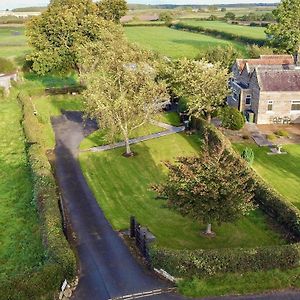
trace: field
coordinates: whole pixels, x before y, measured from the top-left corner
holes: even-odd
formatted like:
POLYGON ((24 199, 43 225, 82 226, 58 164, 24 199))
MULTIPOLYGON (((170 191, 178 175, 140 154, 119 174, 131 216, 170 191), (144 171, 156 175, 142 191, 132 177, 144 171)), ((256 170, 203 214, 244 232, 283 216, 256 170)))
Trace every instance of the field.
POLYGON ((29 48, 26 43, 25 31, 24 27, 17 26, 15 27, 6 27, 2 26, 1 28, 0 26, 0 57, 6 57, 13 58, 17 57, 22 56, 28 52, 29 48))
POLYGON ((191 58, 210 47, 214 47, 218 45, 224 46, 230 44, 241 51, 245 53, 245 46, 236 42, 232 42, 224 40, 201 34, 181 31, 172 29, 165 27, 125 27, 125 32, 130 42, 135 42, 142 47, 152 50, 164 55, 174 58, 186 57, 191 58))
POLYGON ((188 137, 184 134, 177 134, 145 142, 133 146, 133 151, 137 152, 137 156, 128 160, 121 155, 124 150, 123 148, 97 153, 84 152, 80 156, 80 162, 85 176, 106 216, 116 230, 126 229, 129 225, 129 217, 132 215, 136 216, 138 221, 149 228, 157 238, 158 246, 180 249, 239 247, 252 247, 266 245, 283 244, 281 238, 269 228, 264 217, 260 211, 253 212, 249 217, 245 217, 234 224, 225 224, 220 227, 213 226, 218 236, 214 239, 208 240, 200 235, 205 226, 186 217, 183 217, 166 207, 164 201, 155 199, 155 194, 151 189, 151 184, 160 182, 166 175, 166 169, 163 162, 167 160, 172 160, 178 156, 197 155, 201 141, 197 135, 188 137))
POLYGON ((204 28, 211 29, 233 34, 244 37, 256 39, 261 40, 266 39, 265 28, 260 27, 256 27, 237 25, 229 24, 225 22, 219 21, 208 21, 188 20, 184 20, 183 23, 189 25, 196 26, 200 26, 204 28))
POLYGON ((0 99, 0 160, 1 164, 0 173, 0 273, 0 281, 5 282, 5 278, 12 278, 14 275, 19 274, 40 266, 46 258, 46 252, 42 245, 40 228, 35 203, 31 202, 33 198, 32 189, 31 174, 29 169, 25 152, 25 139, 20 125, 21 115, 20 107, 13 95, 7 99, 0 99))
POLYGON ((267 152, 269 152, 269 148, 260 148, 253 144, 239 144, 234 146, 241 151, 247 146, 252 148, 255 154, 255 159, 253 167, 260 176, 268 183, 272 186, 287 199, 296 206, 300 209, 300 201, 299 197, 300 191, 300 187, 299 183, 300 179, 300 170, 299 166, 300 162, 300 144, 288 145, 284 145, 284 150, 289 153, 286 155, 267 155, 267 152))

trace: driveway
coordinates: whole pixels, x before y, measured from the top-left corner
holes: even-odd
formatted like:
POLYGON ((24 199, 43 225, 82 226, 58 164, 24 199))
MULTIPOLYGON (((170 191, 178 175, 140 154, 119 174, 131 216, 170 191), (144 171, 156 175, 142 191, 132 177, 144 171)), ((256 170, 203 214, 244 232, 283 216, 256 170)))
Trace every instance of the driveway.
MULTIPOLYGON (((77 253, 79 261, 79 283, 72 299, 77 300, 107 300, 113 298, 171 287, 169 283, 160 279, 137 262, 119 236, 112 228, 103 213, 87 184, 77 161, 78 147, 82 139, 98 128, 90 120, 84 127, 80 112, 66 112, 61 116, 52 118, 52 122, 56 137, 56 146, 55 150, 56 158, 56 174, 64 205, 70 225, 74 233, 72 243, 77 253)), ((293 300, 300 299, 300 296, 290 291, 282 294, 247 297, 239 297, 213 298, 222 300, 230 299, 250 300, 254 299, 265 300, 293 300)), ((182 300, 187 298, 174 294, 169 293, 153 296, 145 296, 144 299, 165 300, 182 300)))

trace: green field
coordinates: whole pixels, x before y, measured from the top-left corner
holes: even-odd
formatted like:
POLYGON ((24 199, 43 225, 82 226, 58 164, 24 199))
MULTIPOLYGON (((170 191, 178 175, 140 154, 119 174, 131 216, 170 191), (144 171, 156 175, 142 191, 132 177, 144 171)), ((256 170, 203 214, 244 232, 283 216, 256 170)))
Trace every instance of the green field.
POLYGON ((25 138, 20 124, 21 116, 20 108, 13 93, 8 99, 0 99, 0 160, 1 164, 0 173, 0 281, 5 281, 5 279, 38 267, 42 264, 46 257, 46 253, 42 244, 38 216, 36 209, 35 203, 32 202, 33 198, 31 176, 25 152, 25 138))
POLYGON ((130 42, 135 42, 142 47, 173 58, 185 57, 192 58, 198 55, 201 51, 205 51, 208 47, 214 47, 219 45, 223 46, 231 44, 240 51, 245 52, 245 46, 238 43, 224 40, 201 34, 181 31, 164 27, 150 27, 143 26, 139 27, 125 27, 125 32, 130 42))
POLYGON ((250 247, 279 244, 283 243, 280 237, 269 228, 262 213, 258 211, 253 212, 250 216, 244 217, 234 224, 225 224, 220 227, 214 225, 214 230, 217 234, 217 238, 209 240, 201 236, 201 232, 206 227, 201 224, 186 217, 183 217, 166 207, 164 201, 155 199, 155 194, 151 189, 151 184, 157 183, 164 179, 167 171, 163 162, 181 156, 197 155, 201 142, 198 135, 188 136, 184 134, 176 134, 152 140, 132 146, 132 150, 138 155, 129 159, 122 156, 123 148, 97 153, 84 152, 80 154, 80 162, 85 176, 107 218, 116 230, 121 230, 129 227, 129 217, 134 214, 140 222, 151 230, 157 238, 158 245, 178 249, 214 248, 235 247, 250 247))
POLYGON ((188 20, 184 20, 182 23, 189 25, 196 26, 200 26, 204 28, 216 30, 221 31, 228 33, 234 34, 238 36, 256 39, 261 40, 266 39, 265 28, 260 27, 256 27, 237 25, 229 24, 225 22, 219 21, 208 21, 188 20))
POLYGON ((22 56, 28 52, 29 51, 29 47, 27 46, 24 27, 18 27, 20 26, 15 27, 11 26, 13 27, 0 27, 0 57, 6 57, 13 58, 17 57, 22 56))
POLYGON ((289 153, 285 155, 267 155, 270 149, 263 147, 264 148, 259 147, 254 144, 239 144, 234 146, 241 151, 247 146, 252 148, 255 154, 255 159, 253 167, 256 171, 263 179, 277 190, 281 194, 287 199, 300 209, 300 184, 299 186, 300 178, 300 144, 288 145, 284 145, 284 150, 289 153))

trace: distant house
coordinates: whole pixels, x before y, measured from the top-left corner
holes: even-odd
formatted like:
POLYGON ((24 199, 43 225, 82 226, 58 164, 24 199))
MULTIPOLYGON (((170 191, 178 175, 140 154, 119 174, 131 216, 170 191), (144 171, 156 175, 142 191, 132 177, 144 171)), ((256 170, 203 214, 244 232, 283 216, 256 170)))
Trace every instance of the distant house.
POLYGON ((12 81, 17 81, 17 73, 14 73, 10 74, 0 74, 0 87, 4 88, 5 91, 8 92, 11 86, 11 81, 14 80, 12 81))
POLYGON ((300 123, 300 65, 297 58, 290 55, 263 55, 258 59, 254 59, 244 60, 238 59, 232 68, 233 76, 231 83, 232 94, 228 99, 228 104, 237 108, 246 115, 248 121, 260 124, 285 123, 291 122, 296 123, 300 123))

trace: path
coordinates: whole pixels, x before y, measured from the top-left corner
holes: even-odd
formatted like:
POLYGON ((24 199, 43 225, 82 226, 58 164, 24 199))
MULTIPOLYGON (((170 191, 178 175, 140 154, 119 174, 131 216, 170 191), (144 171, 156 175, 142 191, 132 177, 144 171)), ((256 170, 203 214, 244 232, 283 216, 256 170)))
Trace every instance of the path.
POLYGON ((253 139, 258 146, 263 147, 272 147, 275 145, 267 139, 259 130, 256 125, 257 124, 251 123, 247 123, 246 126, 253 139))
MULTIPOLYGON (((118 297, 141 292, 146 292, 156 289, 169 287, 170 285, 156 277, 152 272, 148 271, 138 264, 121 239, 108 222, 87 184, 77 161, 78 147, 83 138, 95 130, 96 126, 90 121, 84 129, 81 114, 77 112, 66 112, 64 116, 53 117, 52 122, 56 137, 56 146, 55 150, 56 158, 56 175, 66 211, 70 224, 74 232, 73 245, 78 255, 80 276, 78 286, 72 298, 74 300, 107 300, 114 297, 118 297)), ((212 298, 218 300, 295 300, 300 298, 296 292, 285 292, 272 295, 240 297, 212 298)), ((147 296, 142 299, 149 300, 182 300, 187 299, 177 294, 164 294, 155 296, 147 296)))
MULTIPOLYGON (((177 127, 164 123, 155 121, 151 121, 151 123, 157 126, 161 127, 165 129, 164 131, 136 138, 130 139, 129 142, 130 145, 157 138, 158 138, 181 132, 185 130, 184 126, 177 127)), ((83 150, 83 152, 89 151, 94 152, 100 152, 118 148, 126 146, 124 141, 116 143, 102 146, 94 147, 91 148, 87 150, 83 150)))

